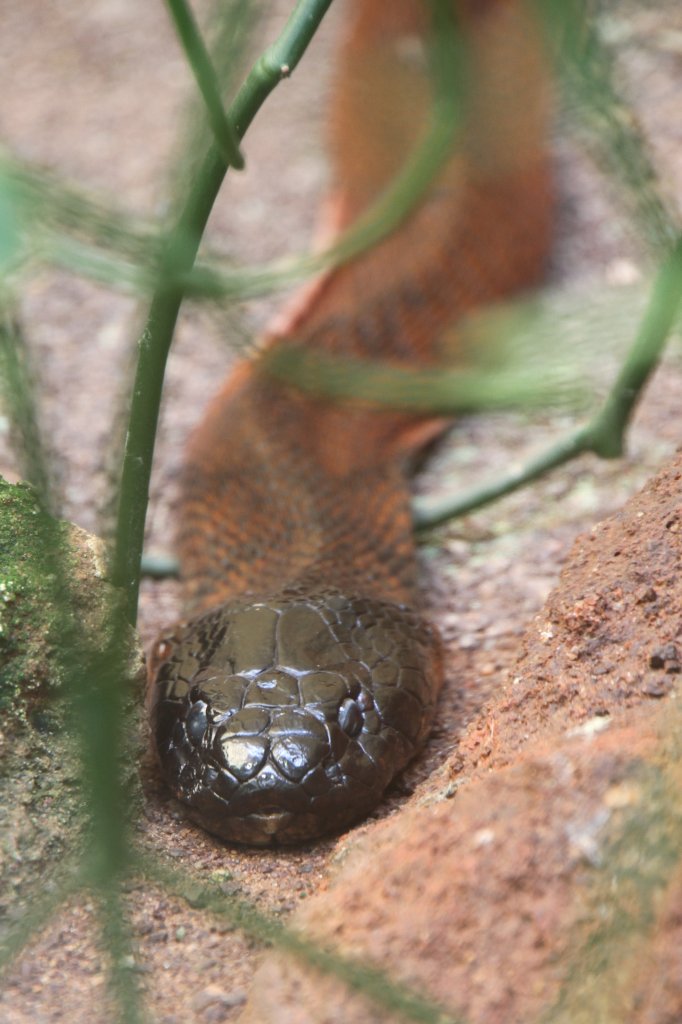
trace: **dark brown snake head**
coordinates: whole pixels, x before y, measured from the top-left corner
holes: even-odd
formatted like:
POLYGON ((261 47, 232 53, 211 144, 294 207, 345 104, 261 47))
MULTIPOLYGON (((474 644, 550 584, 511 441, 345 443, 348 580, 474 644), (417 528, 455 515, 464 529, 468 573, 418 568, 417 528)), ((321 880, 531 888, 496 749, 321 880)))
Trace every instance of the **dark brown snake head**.
POLYGON ((154 743, 166 780, 191 817, 207 830, 227 840, 259 845, 298 843, 342 830, 374 809, 390 780, 412 757, 429 729, 442 670, 437 634, 418 614, 397 605, 332 593, 309 597, 285 590, 277 599, 239 600, 199 616, 157 642, 153 655, 150 701, 154 743))

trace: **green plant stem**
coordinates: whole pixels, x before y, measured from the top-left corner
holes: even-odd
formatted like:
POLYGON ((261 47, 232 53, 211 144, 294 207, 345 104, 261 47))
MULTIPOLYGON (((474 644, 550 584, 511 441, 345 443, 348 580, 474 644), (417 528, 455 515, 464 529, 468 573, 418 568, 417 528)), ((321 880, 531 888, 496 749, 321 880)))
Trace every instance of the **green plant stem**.
POLYGON ((311 351, 304 346, 278 344, 265 352, 258 364, 264 371, 291 384, 304 392, 325 396, 337 401, 367 402, 413 412, 438 416, 453 416, 460 413, 549 403, 557 400, 576 399, 580 393, 577 385, 567 384, 564 376, 532 376, 524 366, 500 367, 497 371, 490 367, 449 370, 445 367, 421 371, 393 366, 374 360, 335 356, 311 351))
POLYGON ((14 304, 8 296, 0 309, 0 397, 17 437, 17 445, 22 475, 35 489, 42 507, 47 511, 54 511, 50 471, 41 435, 38 418, 38 410, 28 351, 21 326, 13 309, 14 304))
POLYGON ((49 880, 49 886, 44 886, 39 897, 31 900, 19 921, 7 929, 0 944, 0 971, 7 969, 22 952, 38 931, 45 927, 55 913, 76 892, 83 887, 83 873, 79 866, 77 858, 70 855, 66 861, 62 860, 59 867, 49 880))
POLYGON ((601 410, 589 427, 591 450, 605 459, 622 456, 625 430, 640 395, 657 364, 682 304, 682 236, 676 242, 669 257, 665 261, 655 279, 647 306, 634 342, 601 410))
POLYGON ((121 1024, 141 1024, 144 1020, 140 1006, 140 993, 139 976, 134 973, 135 963, 133 949, 127 917, 123 903, 120 881, 115 876, 99 880, 94 890, 95 896, 99 898, 101 928, 110 958, 109 973, 109 985, 116 1001, 121 1024))
MULTIPOLYGON (((177 281, 187 297, 211 299, 221 301, 256 297, 287 286, 311 274, 335 267, 377 244, 404 221, 449 158, 461 124, 461 68, 464 64, 464 54, 451 24, 439 25, 440 4, 435 3, 435 24, 429 49, 430 65, 434 91, 430 123, 423 138, 392 181, 366 212, 327 249, 322 252, 278 260, 269 265, 221 271, 207 264, 192 266, 189 271, 180 273, 177 281)), ((62 217, 58 224, 73 230, 96 232, 92 244, 69 238, 49 237, 37 251, 38 257, 99 281, 128 291, 147 292, 155 284, 151 262, 156 256, 153 236, 147 238, 132 226, 121 228, 114 213, 71 194, 31 170, 7 165, 24 189, 44 206, 46 199, 58 204, 62 217), (122 256, 97 251, 106 245, 118 247, 122 256), (124 259, 130 253, 134 259, 124 259)))
MULTIPOLYGON (((589 423, 561 440, 514 473, 438 503, 416 499, 413 505, 413 521, 417 531, 427 531, 484 506, 532 482, 581 454, 594 453, 603 458, 615 458, 622 455, 626 428, 642 391, 658 363, 663 348, 682 306, 682 241, 679 241, 657 275, 636 338, 602 407, 589 423)), ((458 398, 464 408, 472 396, 469 384, 462 388, 462 377, 454 374, 451 383, 440 373, 435 381, 430 374, 419 375, 357 361, 343 361, 278 346, 267 355, 269 370, 313 392, 326 391, 326 385, 337 397, 400 402, 407 396, 411 407, 437 413, 442 398, 441 412, 452 413, 458 398), (415 384, 421 381, 421 394, 415 392, 415 384), (437 394, 430 390, 437 383, 437 394)), ((150 566, 150 575, 159 577, 177 574, 177 563, 167 558, 162 564, 150 566)), ((486 396, 475 394, 475 405, 486 396)), ((481 384, 487 388, 486 375, 482 375, 481 384)), ((496 399, 500 404, 505 395, 498 393, 496 399)), ((494 394, 495 380, 490 383, 494 394)))
POLYGON ((166 0, 180 40, 204 100, 214 137, 225 164, 239 170, 245 167, 244 158, 239 149, 238 140, 229 119, 226 115, 221 99, 219 82, 190 7, 184 0, 166 0))
POLYGON ((271 944, 323 973, 337 978, 348 985, 350 989, 364 996, 382 1010, 392 1012, 399 1019, 427 1024, 463 1024, 462 1020, 403 984, 395 981, 378 969, 367 964, 359 963, 320 946, 318 942, 268 917, 246 902, 226 897, 217 884, 208 882, 189 870, 179 872, 155 856, 142 855, 138 862, 140 872, 151 881, 160 884, 166 892, 171 892, 194 907, 200 907, 213 914, 222 917, 257 941, 271 944))
POLYGON ((611 48, 603 43, 588 0, 536 0, 539 21, 545 21, 558 56, 557 63, 570 112, 584 130, 589 148, 610 177, 622 186, 628 204, 652 253, 657 257, 670 251, 679 230, 679 219, 672 206, 663 199, 657 187, 657 173, 651 158, 647 141, 632 111, 622 100, 615 82, 616 72, 611 48))
POLYGON ((517 472, 491 483, 437 503, 423 501, 415 502, 413 509, 415 527, 419 530, 428 530, 476 509, 514 491, 580 454, 590 452, 604 458, 616 458, 623 454, 625 432, 637 402, 659 359, 682 303, 682 240, 678 240, 670 256, 664 263, 655 280, 647 306, 634 342, 620 371, 602 407, 589 423, 550 448, 517 472))
MULTIPOLYGON (((177 281, 187 297, 220 301, 254 298, 288 286, 309 275, 336 267, 382 241, 404 221, 446 162, 451 153, 460 125, 460 107, 450 85, 455 76, 450 71, 440 79, 450 78, 448 95, 438 99, 445 82, 437 83, 433 121, 424 138, 386 189, 367 211, 328 248, 320 252, 277 260, 268 265, 227 270, 219 270, 206 263, 193 265, 189 271, 179 273, 177 281)), ((46 244, 38 254, 41 258, 98 281, 129 291, 148 291, 150 283, 149 259, 154 254, 150 245, 148 255, 141 251, 134 262, 99 252, 94 245, 57 237, 46 244)), ((112 241, 130 246, 138 239, 131 233, 128 237, 119 232, 112 241)), ((457 67, 457 52, 451 42, 449 69, 457 67)))
POLYGON ((465 54, 451 20, 443 17, 445 8, 434 2, 434 26, 429 53, 434 92, 431 120, 424 137, 386 188, 365 213, 325 251, 279 261, 268 267, 243 268, 231 273, 219 273, 208 267, 195 267, 183 282, 189 296, 222 299, 231 297, 250 298, 272 291, 276 287, 284 287, 310 274, 333 268, 353 258, 380 242, 402 224, 451 156, 461 125, 462 68, 465 54))
MULTIPOLYGON (((159 282, 153 296, 146 326, 141 336, 123 461, 112 573, 114 582, 125 590, 128 620, 134 624, 137 616, 141 556, 153 452, 166 362, 184 292, 180 280, 193 266, 204 229, 228 167, 223 154, 212 144, 194 180, 184 208, 168 240, 159 271, 159 282)), ((280 36, 256 62, 230 108, 228 116, 238 139, 242 139, 257 112, 277 84, 296 67, 330 5, 332 0, 299 0, 280 36)))
MULTIPOLYGON (((62 236, 65 232, 87 238, 91 244, 87 247, 83 245, 84 252, 90 255, 98 248, 116 249, 119 254, 137 262, 142 261, 149 267, 158 249, 158 234, 149 223, 88 196, 84 191, 69 186, 44 169, 33 166, 5 153, 0 153, 0 182, 12 189, 14 210, 19 209, 25 221, 38 226, 41 243, 45 233, 54 234, 66 244, 62 236)), ((46 258, 72 269, 68 256, 60 253, 55 240, 56 255, 52 256, 50 245, 46 258)), ((78 267, 78 272, 87 272, 87 267, 78 267)))

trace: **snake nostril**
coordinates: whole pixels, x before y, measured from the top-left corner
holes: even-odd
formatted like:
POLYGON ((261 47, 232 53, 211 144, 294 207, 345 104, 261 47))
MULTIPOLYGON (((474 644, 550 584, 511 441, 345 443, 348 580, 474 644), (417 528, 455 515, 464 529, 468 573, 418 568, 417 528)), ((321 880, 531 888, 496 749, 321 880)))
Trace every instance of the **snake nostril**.
POLYGON ((338 719, 341 729, 348 735, 352 737, 356 736, 361 732, 363 724, 363 714, 357 702, 350 698, 346 698, 339 707, 338 719))
POLYGON ((374 704, 373 698, 366 688, 362 688, 356 698, 358 706, 363 713, 373 708, 374 704))

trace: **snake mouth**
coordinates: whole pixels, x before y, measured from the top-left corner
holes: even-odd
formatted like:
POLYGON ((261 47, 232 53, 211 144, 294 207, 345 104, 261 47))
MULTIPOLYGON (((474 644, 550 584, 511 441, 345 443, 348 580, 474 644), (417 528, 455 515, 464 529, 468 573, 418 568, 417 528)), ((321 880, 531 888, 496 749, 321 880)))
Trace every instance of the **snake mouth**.
POLYGON ((265 808, 261 812, 233 819, 232 829, 240 832, 242 841, 251 845, 269 845, 276 844, 278 835, 284 835, 290 830, 294 817, 291 812, 275 808, 265 808))
POLYGON ((350 717, 342 702, 338 714, 326 720, 307 709, 248 707, 211 723, 211 712, 203 699, 206 695, 196 691, 183 705, 164 706, 157 732, 157 754, 177 798, 186 805, 190 817, 214 834, 228 841, 261 846, 300 843, 342 829, 374 807, 393 770, 393 758, 370 756, 369 750, 377 751, 375 736, 359 733, 353 720, 353 737, 338 724, 350 717))
POLYGON ((329 833, 329 828, 322 829, 313 816, 296 815, 291 812, 274 809, 242 816, 230 815, 228 828, 224 816, 217 825, 209 828, 208 822, 212 819, 207 818, 204 806, 200 811, 187 803, 187 816, 215 835, 231 843, 256 847, 270 847, 300 845, 329 833))

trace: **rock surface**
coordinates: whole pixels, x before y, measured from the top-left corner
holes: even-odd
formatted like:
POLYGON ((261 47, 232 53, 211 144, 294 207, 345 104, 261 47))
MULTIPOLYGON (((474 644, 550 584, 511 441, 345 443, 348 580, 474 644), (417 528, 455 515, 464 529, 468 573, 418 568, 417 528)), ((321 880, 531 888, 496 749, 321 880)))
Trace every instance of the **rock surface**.
MULTIPOLYGON (((10 484, 0 476, 0 707, 7 720, 20 722, 36 708, 38 715, 44 710, 45 698, 58 696, 64 685, 64 668, 55 654, 59 649, 60 615, 78 621, 84 636, 96 637, 105 645, 113 627, 112 604, 117 601, 116 592, 107 580, 106 550, 102 541, 74 524, 53 519, 42 510, 36 492, 27 484, 10 484)), ((141 646, 133 644, 130 669, 133 677, 142 670, 141 646)))
MULTIPOLYGON (((682 1019, 682 891, 676 854, 682 834, 680 712, 677 704, 682 632, 682 454, 616 514, 578 538, 559 583, 527 634, 514 672, 465 735, 457 753, 407 812, 368 827, 335 874, 328 890, 310 900, 292 922, 325 946, 381 969, 471 1022, 490 1024, 548 1018, 554 1021, 672 1021, 682 1019)), ((398 1020, 282 954, 267 956, 256 976, 243 1022, 289 1024, 398 1020)))
MULTIPOLYGON (((53 519, 42 511, 35 492, 27 485, 12 485, 0 478, 0 707, 2 714, 0 741, 0 917, 6 925, 23 915, 22 899, 43 887, 42 869, 54 865, 72 844, 82 822, 82 767, 69 732, 65 700, 75 671, 86 653, 61 645, 61 640, 75 623, 81 636, 104 646, 113 633, 113 607, 119 596, 106 578, 105 545, 97 538, 70 523, 53 519)), ((145 667, 139 641, 132 630, 125 631, 129 643, 127 677, 141 687, 145 667)))

